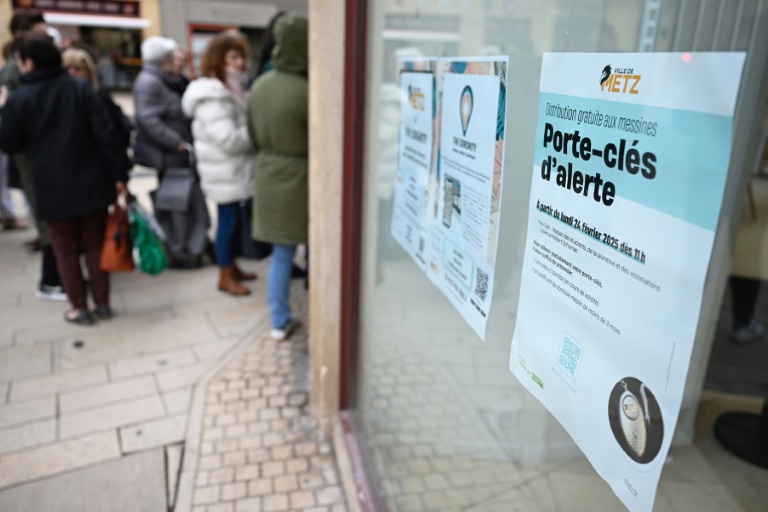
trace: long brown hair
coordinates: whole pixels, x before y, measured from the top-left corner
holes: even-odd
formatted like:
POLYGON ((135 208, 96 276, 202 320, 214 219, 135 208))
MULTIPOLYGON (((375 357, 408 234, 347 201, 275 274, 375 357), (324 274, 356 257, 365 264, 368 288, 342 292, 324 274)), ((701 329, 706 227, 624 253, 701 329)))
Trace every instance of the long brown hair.
POLYGON ((246 37, 241 33, 235 30, 228 30, 217 35, 211 40, 201 58, 201 75, 208 77, 214 77, 226 83, 226 68, 225 55, 231 50, 235 50, 241 54, 246 63, 249 57, 248 43, 246 37))

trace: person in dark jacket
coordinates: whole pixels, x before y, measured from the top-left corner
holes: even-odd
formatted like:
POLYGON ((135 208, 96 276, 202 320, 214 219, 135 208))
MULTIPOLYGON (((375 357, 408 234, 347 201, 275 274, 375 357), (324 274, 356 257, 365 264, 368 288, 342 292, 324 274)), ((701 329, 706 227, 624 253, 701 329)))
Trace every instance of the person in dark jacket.
POLYGON ((24 152, 29 159, 34 188, 38 201, 38 215, 48 223, 57 265, 72 308, 64 315, 67 321, 84 325, 93 323, 93 318, 87 307, 86 286, 80 265, 80 255, 84 254, 89 273, 91 294, 96 305, 95 315, 105 319, 111 317, 109 301, 109 275, 101 270, 99 263, 106 223, 107 209, 114 199, 117 191, 124 188, 127 174, 119 156, 120 146, 108 116, 89 84, 70 77, 62 67, 61 54, 47 35, 30 33, 23 36, 16 47, 18 64, 23 85, 7 100, 0 113, 0 149, 8 153, 24 152))
MULTIPOLYGON (((26 229, 27 226, 18 219, 15 210, 10 193, 10 187, 11 157, 0 151, 0 224, 5 230, 26 229)), ((9 60, 11 52, 11 43, 9 40, 2 48, 2 64, 0 64, 0 75, 2 74, 6 63, 9 60)))
MULTIPOLYGON (((38 238, 24 244, 30 252, 41 252, 41 278, 35 295, 41 300, 68 301, 62 285, 46 224, 39 216, 37 210, 37 205, 29 162, 24 154, 10 155, 10 162, 18 172, 20 184, 28 203, 32 210, 38 233, 38 238)), ((13 37, 11 45, 11 54, 6 65, 0 73, 0 86, 5 86, 11 94, 21 86, 20 72, 13 50, 21 37, 28 33, 47 34, 48 27, 41 12, 34 10, 19 10, 14 13, 9 25, 9 29, 13 37)))
POLYGON ((133 127, 130 121, 125 115, 120 107, 116 104, 107 90, 100 86, 100 82, 95 64, 91 56, 86 50, 78 48, 69 48, 62 54, 63 65, 72 77, 84 80, 91 84, 99 101, 109 116, 110 120, 123 149, 119 156, 125 169, 130 170, 132 166, 127 150, 130 145, 133 127))
MULTIPOLYGON (((0 224, 5 230, 26 229, 27 226, 18 219, 15 210, 10 193, 10 188, 11 158, 6 154, 0 151, 0 224)), ((2 56, 3 62, 0 66, 0 74, 2 74, 6 63, 10 57, 11 42, 9 41, 2 47, 2 56)))
POLYGON ((173 40, 156 36, 148 38, 143 44, 141 49, 144 65, 134 84, 133 91, 135 106, 137 133, 134 155, 134 161, 141 165, 158 169, 161 181, 164 170, 173 167, 189 167, 188 149, 192 141, 191 122, 184 114, 181 107, 181 98, 188 82, 182 77, 174 72, 174 56, 177 46, 173 40))
POLYGON ((275 26, 280 18, 287 13, 280 11, 273 16, 268 25, 267 29, 263 34, 260 43, 257 56, 256 71, 254 81, 267 72, 273 69, 272 57, 272 53, 276 44, 274 33, 275 26))

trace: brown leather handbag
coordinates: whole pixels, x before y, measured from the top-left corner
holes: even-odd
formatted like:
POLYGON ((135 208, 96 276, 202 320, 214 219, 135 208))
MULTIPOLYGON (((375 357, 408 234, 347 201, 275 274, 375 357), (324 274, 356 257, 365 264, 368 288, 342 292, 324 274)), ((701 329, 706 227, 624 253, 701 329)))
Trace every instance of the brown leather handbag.
POLYGON ((135 268, 132 256, 132 249, 128 208, 128 192, 119 193, 107 220, 107 225, 100 260, 100 268, 107 272, 126 272, 131 271, 135 268))

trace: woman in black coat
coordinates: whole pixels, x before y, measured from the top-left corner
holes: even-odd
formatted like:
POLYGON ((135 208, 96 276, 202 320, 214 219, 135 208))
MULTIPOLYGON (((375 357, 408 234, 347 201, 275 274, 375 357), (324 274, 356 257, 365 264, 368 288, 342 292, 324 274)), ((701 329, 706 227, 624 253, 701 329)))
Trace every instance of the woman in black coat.
POLYGON ((8 153, 25 152, 29 159, 38 203, 38 216, 48 222, 57 265, 72 308, 65 316, 66 321, 81 324, 91 324, 93 320, 87 306, 86 286, 80 266, 80 255, 84 253, 89 272, 91 291, 99 318, 111 317, 109 301, 109 275, 100 269, 99 262, 106 223, 107 209, 127 179, 127 170, 121 157, 122 148, 109 117, 89 84, 70 77, 62 67, 61 54, 47 35, 27 33, 19 42, 16 49, 23 85, 10 96, 0 112, 0 149, 8 153))
POLYGON ((69 48, 63 53, 62 58, 64 67, 72 77, 84 80, 91 84, 100 103, 109 116, 113 128, 124 150, 120 155, 124 168, 130 170, 132 165, 127 152, 130 144, 133 127, 130 121, 119 106, 115 103, 108 91, 100 86, 99 78, 94 61, 87 51, 79 48, 69 48))

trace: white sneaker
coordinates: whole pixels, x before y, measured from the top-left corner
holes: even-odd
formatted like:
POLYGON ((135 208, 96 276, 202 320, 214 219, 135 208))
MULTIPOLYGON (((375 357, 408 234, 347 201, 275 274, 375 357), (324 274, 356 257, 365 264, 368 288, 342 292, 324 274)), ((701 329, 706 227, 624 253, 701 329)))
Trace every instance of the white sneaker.
POLYGON ((294 319, 290 319, 281 329, 273 328, 270 333, 272 340, 280 341, 288 339, 293 332, 301 325, 299 321, 294 319))
POLYGON ((750 323, 737 329, 734 329, 731 334, 731 341, 738 344, 747 344, 757 340, 763 336, 765 330, 763 325, 759 322, 753 319, 750 323))
POLYGON ((50 286, 41 284, 35 293, 36 297, 41 300, 49 301, 64 302, 68 301, 68 296, 64 291, 63 287, 59 286, 50 286))

